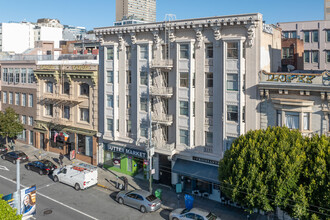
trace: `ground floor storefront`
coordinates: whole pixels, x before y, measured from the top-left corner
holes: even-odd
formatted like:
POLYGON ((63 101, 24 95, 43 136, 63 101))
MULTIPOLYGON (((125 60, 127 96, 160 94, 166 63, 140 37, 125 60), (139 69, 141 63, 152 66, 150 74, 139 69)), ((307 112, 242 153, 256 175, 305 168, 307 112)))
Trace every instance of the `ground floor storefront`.
POLYGON ((40 122, 38 126, 35 127, 35 147, 43 150, 57 153, 61 153, 71 159, 76 158, 90 164, 97 165, 97 148, 98 144, 96 135, 96 131, 92 131, 86 130, 79 128, 67 127, 63 127, 60 129, 52 128, 48 129, 48 128, 44 126, 40 126, 40 122))
POLYGON ((192 160, 178 158, 174 161, 172 161, 173 166, 172 169, 172 182, 175 186, 176 190, 188 193, 197 196, 199 196, 221 202, 220 183, 218 179, 218 162, 202 158, 197 157, 193 157, 192 160))
POLYGON ((134 176, 138 174, 142 175, 146 180, 148 177, 148 170, 149 164, 147 159, 147 153, 144 149, 138 148, 135 146, 126 144, 118 143, 103 143, 104 156, 104 160, 103 167, 107 169, 116 171, 127 175, 134 176))

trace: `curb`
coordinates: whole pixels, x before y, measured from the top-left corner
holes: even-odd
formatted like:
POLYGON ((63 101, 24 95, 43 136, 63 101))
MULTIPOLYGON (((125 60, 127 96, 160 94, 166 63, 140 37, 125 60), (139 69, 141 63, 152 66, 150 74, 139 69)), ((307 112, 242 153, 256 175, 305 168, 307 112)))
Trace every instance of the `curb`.
POLYGON ((111 189, 103 185, 99 184, 97 184, 97 186, 108 190, 111 191, 113 191, 111 189))

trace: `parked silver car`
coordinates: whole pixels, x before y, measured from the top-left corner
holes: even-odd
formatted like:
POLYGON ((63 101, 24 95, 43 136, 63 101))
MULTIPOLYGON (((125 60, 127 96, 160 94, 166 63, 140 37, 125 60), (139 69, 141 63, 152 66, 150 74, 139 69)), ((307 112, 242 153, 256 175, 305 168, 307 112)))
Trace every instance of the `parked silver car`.
POLYGON ((213 213, 206 211, 202 209, 196 208, 192 208, 191 210, 180 208, 178 208, 171 212, 169 216, 169 220, 187 220, 191 219, 198 220, 220 220, 220 218, 218 217, 213 213))
POLYGON ((156 197, 148 192, 149 191, 141 190, 134 190, 132 191, 121 191, 117 194, 116 199, 120 204, 125 204, 133 207, 139 209, 142 213, 155 211, 159 209, 161 206, 161 200, 156 197))

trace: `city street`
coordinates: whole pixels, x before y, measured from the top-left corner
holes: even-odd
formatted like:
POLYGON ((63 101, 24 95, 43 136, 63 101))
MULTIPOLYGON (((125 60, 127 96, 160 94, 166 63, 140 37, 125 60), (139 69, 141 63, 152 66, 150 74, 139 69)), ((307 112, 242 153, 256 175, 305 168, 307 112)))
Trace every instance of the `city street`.
MULTIPOLYGON (((36 184, 37 190, 37 212, 36 219, 40 220, 45 219, 49 220, 54 219, 78 219, 82 220, 93 219, 145 219, 168 219, 168 211, 162 210, 158 210, 157 212, 144 214, 139 212, 139 211, 124 205, 119 205, 114 199, 116 194, 109 191, 97 187, 93 187, 84 191, 75 191, 72 187, 59 183, 54 183, 49 176, 40 176, 38 173, 26 170, 23 163, 21 166, 21 188, 36 184)), ((4 169, 0 169, 0 194, 6 195, 15 191, 16 189, 16 165, 4 160, 0 159, 0 166, 5 166, 8 170, 4 169)))

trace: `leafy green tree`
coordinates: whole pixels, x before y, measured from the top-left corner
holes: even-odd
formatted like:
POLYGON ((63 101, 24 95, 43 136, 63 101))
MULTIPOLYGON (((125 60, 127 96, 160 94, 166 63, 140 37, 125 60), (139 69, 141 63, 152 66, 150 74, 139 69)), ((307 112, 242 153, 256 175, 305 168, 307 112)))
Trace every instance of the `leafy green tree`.
POLYGON ((10 108, 6 108, 5 112, 0 112, 0 134, 1 136, 6 138, 6 143, 8 146, 8 138, 13 138, 17 136, 18 134, 22 132, 24 128, 22 124, 19 120, 19 118, 15 111, 12 108, 8 107, 10 108))
POLYGON ((21 220, 22 218, 22 216, 20 215, 16 215, 17 210, 12 208, 7 202, 8 201, 2 200, 2 196, 0 193, 0 220, 21 220))
POLYGON ((221 183, 222 192, 228 197, 234 201, 246 207, 251 212, 255 207, 268 212, 275 211, 276 207, 279 207, 290 215, 301 219, 308 218, 314 213, 314 217, 324 218, 327 216, 318 214, 320 210, 314 206, 329 207, 329 138, 315 136, 311 139, 307 137, 304 138, 298 130, 293 130, 283 127, 270 127, 265 130, 261 130, 251 131, 235 140, 230 150, 226 151, 224 157, 219 164, 219 179, 221 183))

